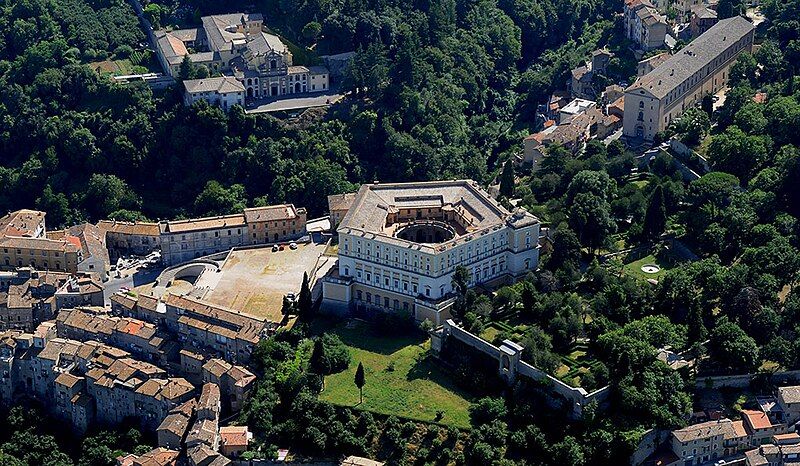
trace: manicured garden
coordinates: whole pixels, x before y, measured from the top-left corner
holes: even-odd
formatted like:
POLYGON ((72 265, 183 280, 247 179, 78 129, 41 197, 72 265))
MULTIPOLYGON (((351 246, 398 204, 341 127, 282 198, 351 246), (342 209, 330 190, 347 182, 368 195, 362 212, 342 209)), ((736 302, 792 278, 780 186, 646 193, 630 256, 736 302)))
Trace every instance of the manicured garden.
POLYGON ((161 68, 152 52, 146 50, 144 51, 133 51, 128 57, 113 56, 106 60, 88 63, 89 67, 102 74, 108 74, 114 76, 149 73, 152 72, 161 72, 161 68))
POLYGON ((557 378, 570 385, 576 387, 581 387, 582 377, 600 365, 599 361, 592 357, 586 343, 576 342, 570 349, 570 353, 560 355, 561 364, 555 374, 557 378))
POLYGON ((665 274, 667 270, 671 268, 674 264, 673 262, 662 258, 661 259, 652 254, 650 254, 642 258, 624 265, 624 272, 629 275, 644 279, 658 279, 665 274), (657 271, 652 273, 648 273, 642 270, 642 266, 655 265, 660 269, 657 271))
POLYGON ((381 335, 373 325, 361 321, 349 320, 334 326, 326 331, 338 335, 348 348, 352 357, 350 367, 345 371, 327 376, 319 399, 340 405, 354 407, 378 413, 466 428, 470 426, 468 409, 472 398, 454 385, 448 374, 438 365, 428 353, 429 345, 424 335, 399 335, 388 332, 381 335), (366 383, 363 390, 363 403, 359 403, 359 391, 353 382, 359 362, 364 366, 366 383))
MULTIPOLYGON (((589 352, 588 344, 582 340, 572 344, 567 352, 557 354, 560 364, 553 375, 560 380, 574 387, 581 387, 582 376, 597 368, 600 363, 589 352)), ((485 327, 479 336, 485 340, 497 345, 499 338, 508 338, 513 341, 518 342, 523 341, 524 335, 529 326, 524 324, 513 325, 507 321, 493 321, 485 327)))
POLYGON ((646 256, 633 260, 625 260, 625 264, 623 270, 625 274, 635 277, 645 279, 659 279, 669 270, 673 268, 681 262, 689 260, 689 258, 680 256, 677 252, 672 250, 664 245, 654 247, 646 256), (644 271, 643 267, 647 268, 647 266, 656 266, 659 270, 644 271))

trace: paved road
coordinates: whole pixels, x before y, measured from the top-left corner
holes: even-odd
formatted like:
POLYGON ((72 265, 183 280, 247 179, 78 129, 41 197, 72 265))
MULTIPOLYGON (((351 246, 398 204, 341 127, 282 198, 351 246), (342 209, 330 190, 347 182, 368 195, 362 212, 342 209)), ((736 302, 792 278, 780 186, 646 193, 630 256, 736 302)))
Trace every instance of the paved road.
POLYGON ((127 274, 118 279, 111 272, 112 278, 104 284, 104 297, 106 305, 110 303, 110 297, 116 292, 125 287, 132 289, 137 286, 149 283, 154 282, 163 269, 161 266, 149 269, 141 268, 132 273, 127 274))
POLYGON ((298 110, 307 108, 324 106, 332 104, 343 98, 343 94, 333 93, 329 94, 325 94, 306 94, 300 97, 285 98, 283 99, 260 103, 254 106, 251 104, 247 106, 246 113, 264 113, 282 111, 298 110))

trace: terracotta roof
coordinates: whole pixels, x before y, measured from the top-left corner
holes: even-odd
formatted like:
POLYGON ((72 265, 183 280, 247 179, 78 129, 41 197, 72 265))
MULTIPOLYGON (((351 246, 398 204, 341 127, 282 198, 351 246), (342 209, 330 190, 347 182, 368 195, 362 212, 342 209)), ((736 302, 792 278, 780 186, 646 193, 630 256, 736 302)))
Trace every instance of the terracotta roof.
POLYGON ((70 252, 77 252, 80 247, 63 240, 52 240, 45 238, 36 238, 12 236, 0 237, 0 246, 4 247, 37 250, 51 251, 67 253, 70 252))
POLYGON ((25 209, 21 209, 10 213, 0 218, 0 236, 10 236, 31 237, 37 233, 38 226, 44 221, 45 216, 45 212, 25 209))
POLYGON ((215 359, 211 359, 202 366, 203 370, 213 375, 218 378, 221 378, 227 371, 231 369, 232 365, 224 360, 217 358, 213 358, 215 359))
POLYGON ((67 387, 72 387, 83 380, 83 378, 75 376, 71 374, 67 373, 61 373, 56 377, 55 382, 56 384, 63 385, 67 387))
POLYGON ((196 388, 184 378, 169 378, 162 387, 160 392, 160 396, 168 400, 176 400, 193 391, 196 388))
POLYGON ((163 222, 159 224, 161 233, 182 233, 187 232, 228 228, 242 227, 246 226, 246 223, 244 214, 235 214, 231 215, 182 220, 163 222))
POLYGON ((247 447, 248 443, 248 426, 226 426, 219 429, 220 438, 222 445, 236 447, 247 447))
POLYGON ((298 218, 298 209, 295 208, 293 204, 282 204, 273 206, 257 207, 244 209, 245 218, 247 223, 282 220, 289 220, 298 218))
POLYGON ((753 430, 766 429, 772 426, 771 422, 765 413, 761 411, 751 410, 742 410, 743 417, 746 422, 748 427, 753 430))
POLYGON ((158 223, 146 222, 126 222, 111 220, 102 220, 97 224, 101 231, 124 235, 139 236, 159 236, 159 227, 158 223))
POLYGON ((137 457, 133 462, 134 466, 170 466, 176 464, 179 454, 179 452, 160 447, 137 457))
POLYGON ((739 420, 731 422, 732 429, 729 434, 726 435, 726 438, 743 438, 748 435, 744 426, 744 421, 739 420))
POLYGON ((208 409, 217 410, 221 400, 221 393, 218 385, 213 383, 207 383, 202 386, 201 394, 198 400, 197 409, 208 409))
POLYGON ((177 436, 182 438, 189 429, 189 425, 190 415, 188 416, 181 412, 174 412, 167 415, 158 427, 156 431, 167 431, 172 433, 177 436))
POLYGON ((186 311, 191 311, 191 315, 185 314, 179 318, 179 322, 198 328, 254 343, 258 342, 262 332, 266 327, 266 320, 262 318, 243 313, 238 311, 198 300, 190 297, 168 294, 164 300, 165 304, 186 311), (226 326, 217 325, 218 322, 224 322, 226 326), (213 324, 207 321, 215 322, 213 324))
POLYGON ((791 433, 780 434, 776 434, 772 437, 776 443, 796 443, 800 442, 800 435, 796 432, 789 432, 791 433))

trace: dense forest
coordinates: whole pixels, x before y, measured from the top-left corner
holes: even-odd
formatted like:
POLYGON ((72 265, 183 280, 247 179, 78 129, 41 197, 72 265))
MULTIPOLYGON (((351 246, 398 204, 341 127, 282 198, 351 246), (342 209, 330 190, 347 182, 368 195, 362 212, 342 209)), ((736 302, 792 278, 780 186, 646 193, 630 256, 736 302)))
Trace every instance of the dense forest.
MULTIPOLYGON (((0 140, 0 210, 34 206, 47 211, 51 226, 102 218, 158 218, 225 213, 247 204, 288 201, 307 206, 313 215, 324 212, 326 195, 351 190, 355 183, 376 179, 390 181, 464 177, 487 181, 500 160, 516 149, 537 104, 566 79, 569 69, 615 32, 610 19, 617 2, 554 0, 529 1, 343 2, 268 2, 260 6, 273 27, 298 43, 317 45, 326 52, 359 51, 342 90, 359 90, 320 121, 305 125, 288 125, 269 116, 254 117, 237 110, 227 115, 215 108, 183 108, 178 91, 155 94, 145 87, 116 85, 84 66, 92 61, 131 53, 144 39, 131 8, 122 0, 3 0, 0 15, 0 114, 4 122, 0 140), (316 22, 321 32, 309 40, 307 24, 316 22)), ((184 12, 181 22, 221 10, 218 2, 200 2, 193 8, 165 4, 156 9, 162 23, 174 18, 165 12, 184 12)))
POLYGON ((144 438, 141 432, 133 427, 120 427, 116 430, 90 431, 82 438, 78 438, 64 432, 69 432, 69 428, 44 413, 41 407, 21 405, 0 413, 0 465, 9 466, 111 466, 116 464, 116 458, 129 454, 142 454, 151 450, 155 439, 144 438))

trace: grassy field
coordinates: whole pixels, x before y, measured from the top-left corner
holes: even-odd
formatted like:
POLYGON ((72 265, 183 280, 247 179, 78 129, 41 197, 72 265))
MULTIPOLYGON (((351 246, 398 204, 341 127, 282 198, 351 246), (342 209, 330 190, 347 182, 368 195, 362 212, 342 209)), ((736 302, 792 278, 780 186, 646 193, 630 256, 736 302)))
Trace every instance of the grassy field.
POLYGON ((326 377, 321 399, 339 405, 354 407, 378 413, 426 421, 434 421, 463 428, 470 427, 468 409, 471 397, 453 384, 446 373, 427 356, 428 342, 422 337, 388 335, 377 335, 368 324, 352 320, 328 330, 338 335, 349 348, 352 358, 351 366, 346 371, 326 377), (359 405, 359 392, 354 383, 354 375, 359 362, 363 363, 365 370, 364 402, 359 405), (437 418, 439 411, 443 416, 437 418))
POLYGON ((108 74, 117 76, 153 72, 161 72, 161 68, 152 52, 146 51, 145 52, 137 51, 131 58, 124 58, 112 57, 106 60, 87 63, 89 67, 101 74, 108 74))
POLYGON ((674 264, 669 261, 661 260, 651 254, 633 262, 624 265, 624 270, 626 274, 645 279, 653 278, 657 280, 663 276, 674 264), (641 267, 647 264, 653 264, 657 265, 662 269, 656 273, 646 273, 641 270, 641 267))

